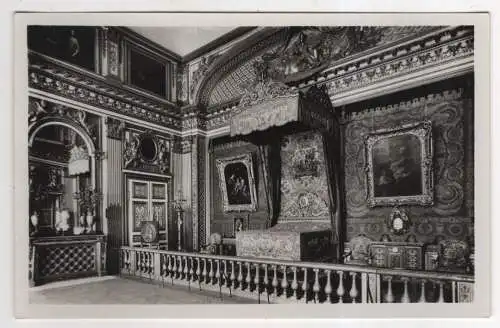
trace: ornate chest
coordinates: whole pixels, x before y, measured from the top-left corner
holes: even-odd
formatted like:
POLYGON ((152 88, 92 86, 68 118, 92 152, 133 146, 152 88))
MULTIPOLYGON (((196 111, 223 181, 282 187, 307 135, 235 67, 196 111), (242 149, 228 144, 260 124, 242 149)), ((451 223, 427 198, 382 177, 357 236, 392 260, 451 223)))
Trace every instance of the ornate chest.
POLYGON ((383 242, 373 242, 370 246, 370 251, 372 266, 386 268, 393 268, 404 269, 419 270, 423 269, 423 244, 419 243, 383 242))
POLYGON ((334 252, 330 238, 331 234, 331 230, 283 230, 270 228, 266 230, 253 230, 236 232, 236 250, 237 256, 244 257, 249 257, 268 258, 295 261, 318 261, 323 262, 332 260, 334 252))

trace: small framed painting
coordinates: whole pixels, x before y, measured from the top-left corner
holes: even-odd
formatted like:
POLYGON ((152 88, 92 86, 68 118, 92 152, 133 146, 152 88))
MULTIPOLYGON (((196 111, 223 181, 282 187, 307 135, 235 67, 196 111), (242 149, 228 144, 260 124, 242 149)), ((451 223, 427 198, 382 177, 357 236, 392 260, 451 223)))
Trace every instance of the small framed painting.
POLYGON ((430 122, 422 122, 417 124, 405 125, 397 128, 380 130, 366 137, 366 160, 368 204, 372 206, 419 205, 431 205, 433 201, 433 179, 432 168, 433 154, 431 130, 432 126, 430 122))
POLYGON ((224 212, 255 211, 257 207, 256 193, 252 157, 250 153, 238 156, 216 160, 216 164, 219 172, 219 183, 222 195, 223 208, 224 212))

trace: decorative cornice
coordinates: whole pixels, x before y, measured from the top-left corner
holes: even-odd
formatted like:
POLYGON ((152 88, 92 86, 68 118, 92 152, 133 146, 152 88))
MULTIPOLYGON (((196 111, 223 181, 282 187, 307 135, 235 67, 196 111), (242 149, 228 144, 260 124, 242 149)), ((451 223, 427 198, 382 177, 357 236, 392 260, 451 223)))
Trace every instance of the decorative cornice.
POLYGON ((331 96, 350 91, 359 88, 368 86, 382 81, 388 80, 427 68, 432 67, 466 57, 473 56, 474 52, 474 44, 473 31, 465 30, 455 30, 455 35, 459 38, 452 40, 451 32, 440 37, 438 36, 414 44, 410 44, 403 48, 398 49, 390 53, 380 53, 378 58, 374 57, 370 60, 370 64, 367 62, 356 63, 346 67, 339 67, 331 70, 326 79, 324 75, 299 86, 302 87, 313 84, 326 84, 326 85, 331 96), (448 40, 440 45, 436 38, 448 40), (392 54, 395 52, 401 57, 397 58, 392 54))
POLYGON ((430 94, 426 97, 415 98, 409 101, 389 105, 363 109, 358 112, 352 112, 348 113, 343 111, 341 115, 341 119, 342 123, 370 118, 377 116, 387 116, 395 113, 433 104, 443 102, 443 100, 457 100, 462 98, 464 90, 462 89, 456 89, 454 90, 446 90, 437 94, 430 94))
POLYGON ((29 86, 40 90, 45 91, 91 105, 94 105, 114 112, 131 116, 146 121, 158 124, 159 123, 174 129, 179 129, 181 128, 177 106, 164 103, 153 102, 144 97, 138 96, 121 88, 111 86, 104 81, 94 77, 75 72, 68 68, 63 68, 39 56, 30 56, 29 79, 29 86))

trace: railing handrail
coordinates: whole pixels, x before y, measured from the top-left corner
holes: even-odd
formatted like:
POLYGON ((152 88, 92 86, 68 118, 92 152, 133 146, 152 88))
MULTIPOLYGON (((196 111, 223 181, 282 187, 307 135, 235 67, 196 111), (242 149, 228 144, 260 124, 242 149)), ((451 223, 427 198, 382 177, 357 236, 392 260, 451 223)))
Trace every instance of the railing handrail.
POLYGON ((355 265, 318 262, 303 262, 275 259, 256 258, 246 257, 238 257, 222 255, 217 255, 189 252, 184 252, 125 246, 121 246, 121 249, 125 250, 163 254, 186 257, 194 257, 217 260, 223 260, 239 262, 249 262, 259 264, 264 264, 291 267, 296 267, 336 271, 344 271, 374 274, 378 274, 384 276, 398 276, 428 280, 443 280, 474 283, 474 276, 469 274, 409 270, 397 269, 390 269, 370 267, 366 267, 355 265))

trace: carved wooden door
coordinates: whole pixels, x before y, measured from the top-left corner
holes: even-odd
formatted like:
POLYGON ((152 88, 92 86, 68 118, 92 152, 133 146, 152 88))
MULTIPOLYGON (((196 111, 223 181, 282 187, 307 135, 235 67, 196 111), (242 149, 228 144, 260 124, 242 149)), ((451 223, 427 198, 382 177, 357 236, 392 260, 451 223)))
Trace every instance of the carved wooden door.
POLYGON ((166 247, 167 243, 167 230, 168 200, 167 183, 144 180, 130 179, 128 183, 128 207, 129 229, 129 244, 132 246, 141 246, 141 234, 142 222, 147 221, 154 221, 158 222, 159 242, 160 246, 166 247))

